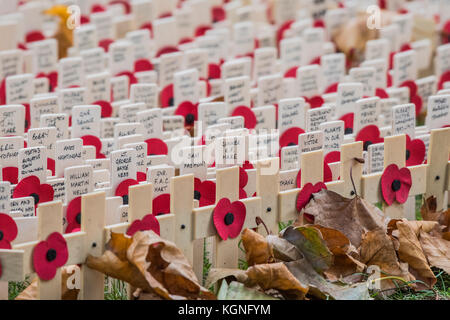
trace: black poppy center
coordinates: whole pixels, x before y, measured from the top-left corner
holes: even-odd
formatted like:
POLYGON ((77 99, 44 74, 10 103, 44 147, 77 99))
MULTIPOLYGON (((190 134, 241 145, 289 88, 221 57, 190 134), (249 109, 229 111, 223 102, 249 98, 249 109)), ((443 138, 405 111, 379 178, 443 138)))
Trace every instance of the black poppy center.
POLYGON ((397 179, 393 181, 391 186, 393 191, 397 191, 401 188, 401 184, 400 180, 397 180, 397 179))
POLYGON ((291 142, 287 145, 290 146, 295 146, 296 144, 292 142, 291 142))
POLYGON ((3 240, 4 235, 2 231, 0 231, 0 241, 3 240))
POLYGON ((169 100, 169 106, 173 106, 174 104, 174 97, 171 97, 169 100))
POLYGON ((232 224, 234 220, 234 216, 232 212, 231 214, 230 212, 225 215, 224 220, 225 225, 227 225, 227 226, 232 224))
POLYGON ((406 150, 406 160, 409 160, 410 156, 410 151, 408 150, 406 150))
POLYGON ((364 151, 367 151, 369 146, 373 144, 371 141, 367 141, 365 142, 364 143, 364 151))
POLYGON ((353 133, 353 129, 349 127, 348 127, 346 128, 345 129, 345 134, 352 134, 353 133))
POLYGON ((46 254, 46 259, 49 263, 50 262, 56 259, 57 253, 55 249, 49 249, 46 254))
POLYGON ((123 195, 122 197, 123 201, 123 205, 128 205, 129 199, 128 195, 123 195))
POLYGON ((78 213, 75 218, 75 221, 79 224, 81 224, 81 213, 78 213))
POLYGON ((39 199, 40 199, 38 194, 34 193, 30 194, 30 196, 34 198, 34 201, 35 205, 39 203, 39 199))
POLYGON ((28 128, 28 120, 25 120, 25 128, 28 128))
POLYGON ((185 118, 186 124, 190 124, 189 125, 194 123, 195 119, 195 116, 193 114, 189 113, 190 114, 187 114, 185 118))
POLYGON ((199 200, 200 200, 201 196, 201 193, 199 191, 195 190, 194 191, 194 199, 199 200))

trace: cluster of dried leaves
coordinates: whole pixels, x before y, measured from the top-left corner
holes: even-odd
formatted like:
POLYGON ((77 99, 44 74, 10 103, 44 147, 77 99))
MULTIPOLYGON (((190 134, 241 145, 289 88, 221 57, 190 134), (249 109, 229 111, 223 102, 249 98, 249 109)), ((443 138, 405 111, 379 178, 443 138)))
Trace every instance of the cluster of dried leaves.
POLYGON ((285 299, 370 299, 369 287, 384 294, 392 293, 398 286, 406 283, 413 289, 431 288, 437 281, 430 267, 437 267, 450 274, 450 244, 449 231, 450 211, 436 212, 436 199, 432 198, 428 199, 422 210, 423 221, 390 220, 377 208, 358 197, 347 199, 331 191, 323 190, 315 195, 303 212, 314 218, 314 224, 303 225, 298 221, 291 226, 281 231, 278 236, 270 235, 265 237, 249 229, 243 231, 242 240, 246 253, 246 259, 249 266, 248 270, 214 269, 210 271, 206 286, 225 279, 227 288, 219 291, 219 298, 229 298, 229 293, 220 291, 234 289, 232 297, 236 297, 236 286, 233 281, 241 283, 246 290, 244 296, 248 296, 249 289, 269 297, 281 297, 285 299), (380 274, 370 275, 372 270, 380 269, 380 274))

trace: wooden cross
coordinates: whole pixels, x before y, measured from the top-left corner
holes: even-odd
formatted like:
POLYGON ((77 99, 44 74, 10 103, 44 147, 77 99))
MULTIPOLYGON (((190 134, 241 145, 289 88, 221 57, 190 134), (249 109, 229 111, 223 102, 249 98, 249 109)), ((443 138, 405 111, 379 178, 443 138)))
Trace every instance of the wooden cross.
MULTIPOLYGON (((213 221, 213 213, 216 206, 212 205, 195 209, 193 211, 193 231, 194 239, 206 239, 204 238, 215 236, 215 245, 213 265, 218 268, 236 268, 238 265, 238 244, 240 237, 233 239, 222 240, 217 234, 213 221)), ((216 203, 223 198, 227 198, 232 202, 239 200, 239 167, 235 166, 230 168, 218 169, 216 172, 216 203)), ((243 228, 257 228, 255 218, 261 215, 261 197, 253 197, 241 200, 244 204, 246 208, 246 216, 243 228)))
MULTIPOLYGON (((392 205, 388 206, 384 203, 381 191, 381 183, 380 183, 383 172, 376 173, 362 176, 362 197, 367 201, 371 203, 375 203, 383 201, 383 210, 386 215, 392 218, 406 218, 410 220, 415 220, 415 216, 411 214, 405 215, 405 205, 395 202, 392 205)), ((384 169, 391 164, 396 164, 400 169, 406 166, 406 137, 403 133, 402 135, 391 136, 384 139, 385 148, 384 149, 384 169)), ((418 165, 409 167, 407 168, 411 171, 412 185, 409 194, 409 198, 426 192, 426 183, 427 169, 428 165, 418 165)))
MULTIPOLYGON (((356 158, 362 158, 362 153, 363 147, 362 142, 348 143, 341 146, 340 180, 326 183, 327 189, 334 191, 345 197, 350 197, 354 196, 354 192, 350 177, 350 170, 352 167, 352 174, 357 193, 361 194, 361 188, 362 164, 354 160, 356 158)), ((323 181, 323 150, 319 150, 301 154, 301 187, 308 183, 314 184, 323 181)), ((296 200, 301 188, 297 188, 279 192, 279 205, 278 209, 279 215, 279 221, 284 222, 298 219, 299 214, 296 208, 296 200)))
POLYGON ((450 137, 450 128, 439 129, 431 130, 427 160, 428 166, 426 182, 426 192, 425 194, 426 198, 433 196, 437 198, 437 210, 439 211, 445 208, 444 201, 445 192, 450 187, 450 167, 449 163, 450 137))

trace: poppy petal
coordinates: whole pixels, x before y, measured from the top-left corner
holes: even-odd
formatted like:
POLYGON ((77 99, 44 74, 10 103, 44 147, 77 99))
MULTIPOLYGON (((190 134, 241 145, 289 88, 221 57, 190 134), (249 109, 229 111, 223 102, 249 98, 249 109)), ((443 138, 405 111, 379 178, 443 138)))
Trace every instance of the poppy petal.
POLYGON ((249 107, 245 106, 238 106, 233 110, 232 114, 233 118, 235 116, 240 116, 244 117, 244 127, 248 129, 254 129, 257 123, 257 120, 255 115, 251 109, 249 107))
POLYGON ((298 139, 299 135, 305 133, 305 132, 302 128, 296 127, 292 127, 285 131, 280 137, 280 148, 286 147, 287 146, 291 146, 298 145, 298 139))
POLYGON ((211 62, 208 66, 208 79, 220 79, 221 77, 221 70, 220 65, 212 63, 211 62))
POLYGON ((407 137, 406 135, 406 148, 407 152, 406 159, 406 165, 409 166, 413 166, 422 164, 424 162, 426 151, 426 147, 423 141, 419 139, 417 139, 411 140, 408 135, 407 137))
POLYGON ((56 259, 51 262, 54 266, 58 268, 64 266, 68 259, 68 251, 67 244, 65 239, 60 233, 56 232, 54 232, 47 237, 47 242, 49 247, 55 249, 57 252, 56 259))
POLYGON ((94 146, 96 150, 96 152, 100 152, 102 148, 102 143, 100 139, 96 136, 92 135, 86 135, 81 137, 82 141, 83 139, 83 145, 86 146, 94 146))
POLYGON ((40 181, 38 177, 34 176, 30 176, 23 179, 19 182, 14 190, 13 194, 13 198, 27 197, 34 193, 38 194, 39 192, 40 181))
POLYGON ((240 188, 239 191, 239 199, 246 199, 248 197, 246 191, 242 188, 240 188))
POLYGON ((324 104, 324 99, 320 96, 314 96, 310 98, 309 97, 308 101, 312 109, 320 107, 324 104))
POLYGON ((239 168, 239 186, 240 188, 244 188, 247 185, 248 181, 248 175, 244 169, 240 167, 239 168))
MULTIPOLYGON (((18 228, 13 218, 6 214, 2 213, 0 213, 0 231, 2 236, 0 240, 10 242, 14 241, 17 236, 18 232, 18 228)), ((1 248, 4 249, 10 249, 10 247, 8 248, 1 248)))
POLYGON ((224 9, 220 6, 215 6, 211 8, 212 12, 212 16, 213 20, 214 23, 225 20, 226 18, 226 13, 224 9))
POLYGON ((166 214, 170 213, 170 194, 161 194, 153 199, 152 205, 153 207, 153 214, 155 215, 159 215, 166 214))
POLYGON ((173 53, 175 52, 179 52, 179 49, 177 47, 173 46, 167 46, 165 47, 164 47, 159 50, 158 51, 156 55, 157 58, 165 54, 173 53))
POLYGON ((126 233, 129 236, 133 236, 136 232, 141 231, 146 231, 151 230, 155 232, 156 234, 160 235, 160 226, 159 222, 153 214, 148 214, 141 220, 136 220, 131 224, 126 233))
POLYGON ((109 50, 109 46, 115 41, 112 39, 102 39, 104 40, 100 40, 98 44, 99 47, 103 48, 105 52, 108 52, 109 50))
POLYGON ((324 163, 328 164, 330 163, 339 162, 340 160, 340 152, 338 151, 330 151, 324 158, 324 163))
POLYGON ((174 99, 173 84, 171 84, 164 87, 160 94, 161 104, 162 107, 169 107, 174 105, 174 99))
POLYGON ((296 207, 297 211, 301 211, 309 202, 310 201, 313 190, 313 185, 310 183, 306 183, 308 184, 305 184, 298 194, 296 203, 296 207))
POLYGON ((410 102, 414 104, 415 106, 415 113, 417 117, 421 112, 423 104, 423 102, 422 98, 418 95, 415 95, 410 98, 410 102))
POLYGON ((376 88, 376 93, 375 95, 379 97, 381 99, 385 99, 389 98, 389 96, 387 92, 382 88, 376 88))
POLYGON ((47 169, 49 169, 52 173, 53 177, 55 174, 55 160, 51 158, 47 158, 47 169))
POLYGON ((351 134, 353 131, 354 117, 354 113, 347 113, 338 119, 344 121, 344 130, 345 134, 351 134))
POLYGON ((329 85, 327 89, 326 88, 325 93, 333 93, 337 92, 339 83, 334 83, 330 85, 329 85))
POLYGON ((244 204, 240 201, 234 201, 231 205, 231 209, 234 216, 234 220, 233 223, 228 226, 228 237, 232 239, 238 237, 240 233, 244 224, 246 215, 246 208, 244 204))
POLYGON ((399 179, 401 183, 401 186, 399 190, 395 192, 395 194, 397 202, 401 203, 401 204, 405 203, 408 199, 409 193, 412 183, 412 179, 410 170, 408 168, 404 167, 399 170, 399 179))
POLYGON ((296 78, 297 74, 297 72, 298 66, 293 66, 295 67, 292 67, 285 72, 284 77, 285 78, 296 78))
POLYGON ((6 167, 2 168, 2 175, 3 181, 8 181, 12 184, 17 184, 18 182, 18 168, 16 167, 6 167))
POLYGON ((404 82, 398 87, 409 87, 410 97, 412 97, 417 95, 417 86, 415 82, 411 80, 408 80, 404 82))
POLYGON ((162 140, 157 138, 151 138, 144 141, 147 143, 147 155, 167 155, 168 153, 168 147, 166 143, 162 140))
POLYGON ((394 201, 396 196, 394 191, 392 188, 392 183, 393 185, 394 180, 398 179, 399 172, 398 167, 397 165, 393 164, 391 164, 385 168, 381 177, 381 183, 382 195, 385 202, 389 205, 391 205, 394 201))
POLYGON ((137 78, 135 76, 132 72, 128 71, 123 71, 115 75, 115 77, 126 76, 129 78, 129 86, 131 86, 133 84, 137 84, 138 82, 137 78))
POLYGON ((80 224, 77 220, 78 213, 79 214, 81 214, 81 198, 80 196, 75 198, 70 201, 67 207, 66 219, 67 219, 68 224, 74 224, 78 225, 79 228, 80 224))
POLYGON ((368 146, 372 144, 379 143, 384 141, 384 139, 380 137, 380 133, 379 128, 375 125, 368 125, 361 129, 356 136, 355 141, 363 141, 364 145, 364 150, 367 151, 368 146))
POLYGON ((149 71, 153 70, 153 66, 151 62, 149 60, 145 59, 138 59, 140 60, 136 60, 134 64, 134 71, 136 72, 149 71))

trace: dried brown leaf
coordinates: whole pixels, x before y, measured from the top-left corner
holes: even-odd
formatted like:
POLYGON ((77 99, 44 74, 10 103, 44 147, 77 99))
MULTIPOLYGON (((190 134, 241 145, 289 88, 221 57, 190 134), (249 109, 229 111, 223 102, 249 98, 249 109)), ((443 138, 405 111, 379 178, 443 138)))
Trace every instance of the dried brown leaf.
POLYGON ((249 266, 252 266, 256 264, 261 264, 270 263, 274 262, 274 254, 272 248, 267 241, 265 237, 254 231, 250 229, 246 228, 242 233, 242 243, 244 247, 246 254, 246 259, 249 266))
POLYGON ((439 223, 443 227, 442 229, 443 233, 450 232, 450 210, 436 212, 437 206, 436 197, 432 196, 427 198, 421 208, 421 213, 423 220, 430 221, 435 221, 439 223))
POLYGON ((431 235, 423 230, 420 230, 419 236, 419 240, 424 253, 427 259, 431 266, 437 267, 444 270, 446 273, 450 274, 450 241, 441 238, 435 237, 431 235))
POLYGON ((274 257, 278 260, 286 262, 293 261, 300 259, 304 257, 301 253, 297 248, 297 247, 292 244, 286 240, 278 236, 272 235, 268 235, 266 238, 268 242, 271 246, 274 253, 274 257))

